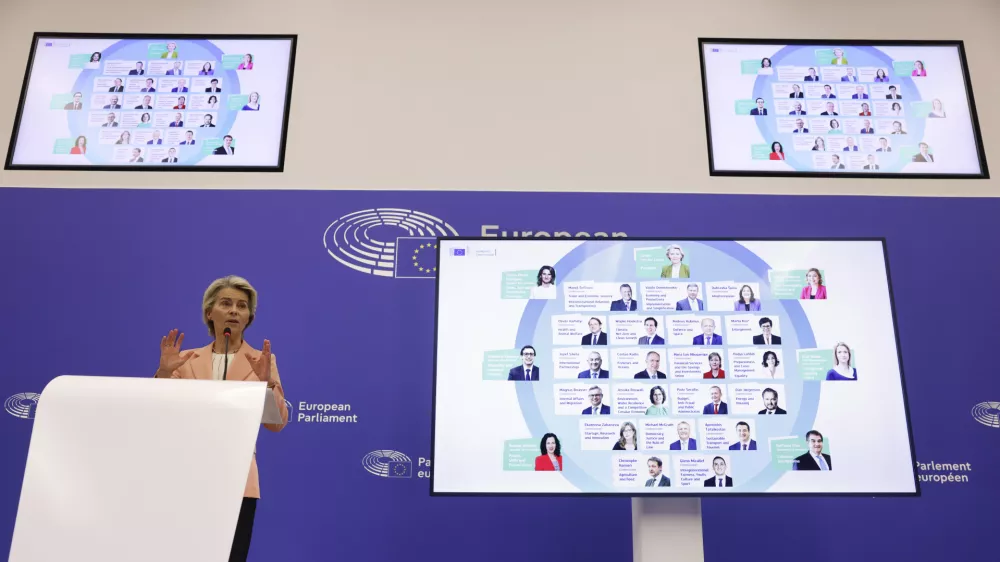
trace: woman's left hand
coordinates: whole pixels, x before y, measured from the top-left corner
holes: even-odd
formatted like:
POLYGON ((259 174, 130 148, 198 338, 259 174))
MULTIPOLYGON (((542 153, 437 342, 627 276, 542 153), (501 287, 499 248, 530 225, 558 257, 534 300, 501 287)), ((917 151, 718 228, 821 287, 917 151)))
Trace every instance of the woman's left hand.
POLYGON ((259 357, 255 360, 248 351, 244 353, 258 379, 263 382, 270 382, 271 370, 271 348, 269 340, 265 339, 263 345, 262 351, 259 357))

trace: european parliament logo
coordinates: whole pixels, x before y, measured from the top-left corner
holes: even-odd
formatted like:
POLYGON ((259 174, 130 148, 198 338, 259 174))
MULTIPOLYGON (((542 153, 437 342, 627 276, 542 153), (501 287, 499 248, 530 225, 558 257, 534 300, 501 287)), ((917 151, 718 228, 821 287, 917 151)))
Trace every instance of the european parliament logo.
POLYGON ((994 402, 983 402, 975 405, 972 409, 972 417, 978 422, 989 427, 1000 428, 1000 402, 994 402))
POLYGON ((23 419, 33 419, 41 395, 37 393, 20 393, 7 398, 4 405, 4 409, 11 415, 23 419))
POLYGON ((377 276, 412 279, 435 278, 437 270, 437 237, 458 236, 458 232, 451 225, 439 218, 419 211, 396 208, 376 208, 350 213, 333 221, 324 231, 324 245, 329 255, 343 265, 359 272, 377 276))
POLYGON ((400 452, 391 450, 376 450, 365 455, 362 460, 362 465, 366 471, 377 476, 389 478, 412 478, 413 474, 411 459, 406 455, 400 452))

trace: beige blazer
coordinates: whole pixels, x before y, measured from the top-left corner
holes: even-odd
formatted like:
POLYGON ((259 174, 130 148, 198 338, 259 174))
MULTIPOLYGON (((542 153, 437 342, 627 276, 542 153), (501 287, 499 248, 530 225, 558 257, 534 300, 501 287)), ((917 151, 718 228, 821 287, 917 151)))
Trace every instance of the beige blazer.
MULTIPOLYGON (((194 350, 198 357, 193 358, 179 369, 174 371, 170 378, 212 380, 212 343, 204 347, 194 350)), ((259 358, 261 351, 252 348, 245 340, 229 365, 227 373, 227 381, 259 381, 243 352, 247 352, 255 359, 259 358)), ((270 431, 279 432, 287 425, 288 417, 288 411, 285 402, 282 384, 280 380, 276 364, 276 357, 272 352, 271 359, 271 379, 275 384, 273 390, 278 408, 281 414, 282 424, 262 424, 270 431)), ((256 454, 253 455, 243 497, 260 498, 258 471, 256 460, 256 454)))

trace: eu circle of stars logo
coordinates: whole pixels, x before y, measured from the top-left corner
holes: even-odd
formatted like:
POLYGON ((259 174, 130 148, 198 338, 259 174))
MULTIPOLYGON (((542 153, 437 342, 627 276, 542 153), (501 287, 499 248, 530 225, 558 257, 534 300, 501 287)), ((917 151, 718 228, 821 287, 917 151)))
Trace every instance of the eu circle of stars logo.
POLYGON ((436 262, 437 258, 437 243, 429 242, 420 245, 414 249, 412 260, 413 266, 420 272, 430 276, 435 275, 437 270, 436 262))

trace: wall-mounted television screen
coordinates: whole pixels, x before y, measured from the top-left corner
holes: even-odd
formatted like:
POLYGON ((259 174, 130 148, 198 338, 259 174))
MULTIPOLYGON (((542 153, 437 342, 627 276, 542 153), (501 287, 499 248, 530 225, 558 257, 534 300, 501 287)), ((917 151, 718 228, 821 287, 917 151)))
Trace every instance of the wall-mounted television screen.
POLYGON ((962 42, 699 39, 711 175, 858 177, 927 177, 988 178, 988 174, 962 42))
POLYGON ((282 171, 296 40, 296 36, 126 35, 35 33, 29 58, 5 169, 131 170, 282 171))
POLYGON ((567 239, 519 240, 444 238, 438 240, 432 494, 646 495, 851 494, 914 495, 918 492, 884 241, 878 240, 567 239))

